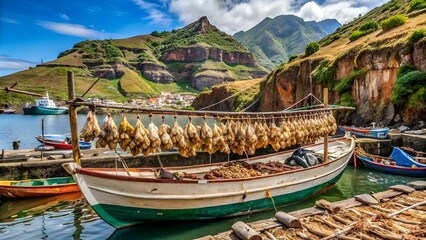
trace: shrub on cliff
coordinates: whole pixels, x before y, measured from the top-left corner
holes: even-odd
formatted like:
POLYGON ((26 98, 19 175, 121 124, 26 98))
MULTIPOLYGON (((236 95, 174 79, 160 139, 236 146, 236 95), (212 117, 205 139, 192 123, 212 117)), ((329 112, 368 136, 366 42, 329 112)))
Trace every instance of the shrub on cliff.
POLYGON ((411 12, 415 10, 419 10, 425 8, 426 8, 426 0, 412 0, 409 7, 408 12, 411 12))
POLYGON ((422 39, 422 38, 426 36, 426 29, 419 29, 415 31, 410 35, 409 40, 410 43, 415 43, 422 39))
POLYGON ((402 76, 397 78, 396 84, 393 90, 391 99, 394 104, 398 106, 403 106, 410 97, 412 95, 416 93, 423 88, 426 84, 426 72, 422 72, 417 70, 416 71, 412 71, 402 75, 402 76))
POLYGON ((329 39, 324 42, 322 46, 326 46, 337 40, 341 37, 341 35, 337 33, 338 34, 335 34, 329 38, 329 39))
POLYGON ((380 24, 383 30, 386 31, 402 25, 408 20, 408 17, 406 15, 402 14, 398 14, 390 17, 380 22, 380 24))
POLYGON ((289 63, 298 57, 299 56, 294 54, 290 56, 288 62, 289 63))
POLYGON ((309 56, 313 54, 319 50, 320 49, 320 45, 316 42, 312 42, 310 43, 306 46, 305 53, 306 56, 309 56))
POLYGON ((364 32, 368 31, 373 32, 371 31, 375 31, 379 28, 379 24, 376 21, 372 20, 370 21, 365 23, 360 26, 359 30, 364 32))
POLYGON ((379 24, 375 21, 372 20, 361 25, 360 28, 352 33, 349 38, 350 41, 354 41, 360 38, 361 37, 366 35, 377 30, 379 28, 379 24))
POLYGON ((414 71, 418 70, 417 69, 416 67, 410 64, 403 64, 403 66, 402 64, 398 70, 397 74, 397 78, 399 78, 406 74, 407 73, 414 71))
POLYGON ((353 81, 356 80, 354 79, 363 75, 368 71, 364 69, 361 70, 353 71, 349 76, 341 80, 334 88, 335 91, 341 94, 348 91, 352 89, 353 81))

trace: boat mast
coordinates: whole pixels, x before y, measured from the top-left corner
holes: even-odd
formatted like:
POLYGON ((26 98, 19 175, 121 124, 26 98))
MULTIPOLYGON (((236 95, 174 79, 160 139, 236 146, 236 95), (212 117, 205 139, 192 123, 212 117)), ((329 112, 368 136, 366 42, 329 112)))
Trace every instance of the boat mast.
MULTIPOLYGON (((328 133, 327 131, 324 135, 324 162, 328 162, 328 133)), ((324 88, 323 91, 323 100, 324 108, 327 109, 328 107, 328 88, 324 88)))
MULTIPOLYGON (((80 164, 81 153, 80 151, 78 135, 77 116, 77 109, 76 111, 77 106, 71 105, 69 105, 69 114, 71 131, 72 143, 73 156, 74 162, 76 162, 79 166, 80 164)), ((72 71, 68 71, 68 97, 71 101, 75 99, 74 73, 72 71)))

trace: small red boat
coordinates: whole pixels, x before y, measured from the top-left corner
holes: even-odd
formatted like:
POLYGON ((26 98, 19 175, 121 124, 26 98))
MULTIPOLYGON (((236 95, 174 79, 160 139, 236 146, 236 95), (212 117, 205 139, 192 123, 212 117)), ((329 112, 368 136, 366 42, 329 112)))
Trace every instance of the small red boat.
MULTIPOLYGON (((35 138, 40 142, 48 146, 52 146, 56 149, 72 149, 71 139, 67 135, 53 134, 48 134, 44 136, 40 135, 35 138)), ((92 145, 93 144, 89 142, 79 141, 80 150, 81 149, 90 149, 92 145)))
POLYGON ((72 177, 58 177, 56 178, 38 179, 34 179, 11 181, 0 181, 0 196, 7 198, 16 198, 37 197, 54 195, 67 193, 76 192, 80 191, 78 186, 72 177))

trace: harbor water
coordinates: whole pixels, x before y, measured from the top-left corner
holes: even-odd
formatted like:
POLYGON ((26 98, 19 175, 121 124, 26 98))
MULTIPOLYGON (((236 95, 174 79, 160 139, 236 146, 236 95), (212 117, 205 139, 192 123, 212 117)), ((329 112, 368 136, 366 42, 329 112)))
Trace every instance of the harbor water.
MULTIPOLYGON (((250 222, 272 217, 276 210, 272 210, 239 217, 216 220, 210 220, 193 222, 149 223, 122 229, 116 230, 99 218, 79 193, 73 193, 48 197, 17 200, 2 200, 0 204, 0 239, 18 239, 22 240, 51 239, 185 239, 191 239, 228 230, 233 223, 237 221, 250 222)), ((420 179, 393 175, 348 166, 337 185, 326 192, 302 202, 277 209, 288 212, 313 206, 314 202, 319 199, 325 199, 331 201, 336 201, 346 199, 358 194, 383 191, 392 185, 401 184, 420 179)), ((28 149, 36 147, 39 143, 34 137, 41 134, 41 122, 44 118, 44 129, 46 134, 65 134, 70 132, 69 115, 45 116, 29 116, 17 114, 13 115, 0 115, 0 149, 12 149, 12 142, 20 140, 20 149, 28 149)), ((78 114, 78 125, 80 129, 84 125, 86 114, 78 114)), ((128 115, 129 122, 134 123, 136 119, 135 115, 128 115)), ((121 116, 117 115, 113 118, 118 125, 121 116)), ((161 121, 161 116, 156 116, 153 121, 157 122, 161 121)), ((149 118, 143 118, 144 125, 149 122, 149 118)), ((105 116, 98 116, 99 121, 105 116)), ((174 119, 167 119, 168 122, 174 119)))
MULTIPOLYGON (((0 239, 16 239, 25 240, 48 239, 124 239, 128 240, 133 239, 191 239, 229 230, 231 225, 237 221, 250 222, 273 217, 275 210, 267 211, 239 217, 217 220, 211 220, 192 222, 164 222, 143 224, 127 228, 116 230, 99 218, 82 197, 80 193, 74 193, 57 196, 20 200, 7 200, 0 203, 0 239)), ((334 201, 346 199, 358 194, 383 191, 392 185, 405 183, 420 179, 392 175, 348 166, 337 185, 326 192, 305 201, 277 209, 288 212, 313 206, 316 200, 323 199, 334 201)))

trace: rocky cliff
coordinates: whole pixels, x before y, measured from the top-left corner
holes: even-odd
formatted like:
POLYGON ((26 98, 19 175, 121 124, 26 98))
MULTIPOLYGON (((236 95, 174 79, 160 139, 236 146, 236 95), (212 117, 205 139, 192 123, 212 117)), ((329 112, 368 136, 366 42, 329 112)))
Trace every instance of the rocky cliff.
MULTIPOLYGON (((355 107, 355 111, 351 112, 347 111, 336 113, 340 123, 360 125, 367 125, 373 122, 382 126, 397 123, 412 125, 421 120, 426 120, 426 31, 425 26, 426 18, 425 9, 418 9, 410 10, 412 5, 410 0, 394 0, 349 23, 342 26, 334 33, 326 37, 319 42, 321 46, 319 51, 309 56, 302 54, 290 63, 282 64, 271 72, 261 83, 259 92, 252 100, 260 99, 256 105, 258 111, 280 111, 289 107, 310 93, 322 99, 323 88, 327 87, 329 91, 329 103, 347 106, 355 107), (398 14, 407 14, 406 20, 399 26, 394 26, 389 30, 384 30, 380 28, 373 30, 356 39, 350 37, 364 25, 373 25, 398 14)), ((223 105, 223 110, 238 110, 235 106, 241 105, 245 99, 233 99, 234 103, 228 100, 227 105, 223 105)), ((221 96, 229 96, 223 88, 214 88, 209 97, 204 96, 205 102, 209 99, 216 99, 215 93, 221 96)), ((245 105, 251 104, 246 101, 245 105)))
MULTIPOLYGON (((407 105, 397 106, 392 99, 397 83, 399 69, 403 66, 410 66, 420 71, 426 71, 426 40, 424 36, 416 42, 410 40, 414 31, 421 31, 426 18, 425 14, 411 17, 403 26, 387 31, 380 30, 368 36, 355 41, 342 40, 330 46, 326 46, 311 57, 300 57, 296 62, 279 67, 269 74, 261 86, 261 97, 259 111, 279 111, 288 107, 311 92, 317 96, 322 96, 322 88, 327 87, 331 90, 329 98, 330 103, 334 103, 356 107, 356 111, 340 120, 349 124, 364 125, 373 122, 383 126, 401 121, 407 124, 413 124, 420 120, 425 120, 425 98, 419 98, 420 101, 413 104, 421 107, 415 107, 407 105)), ((419 79, 420 84, 426 85, 426 79, 419 79)), ((411 99, 413 93, 406 95, 411 99)))

